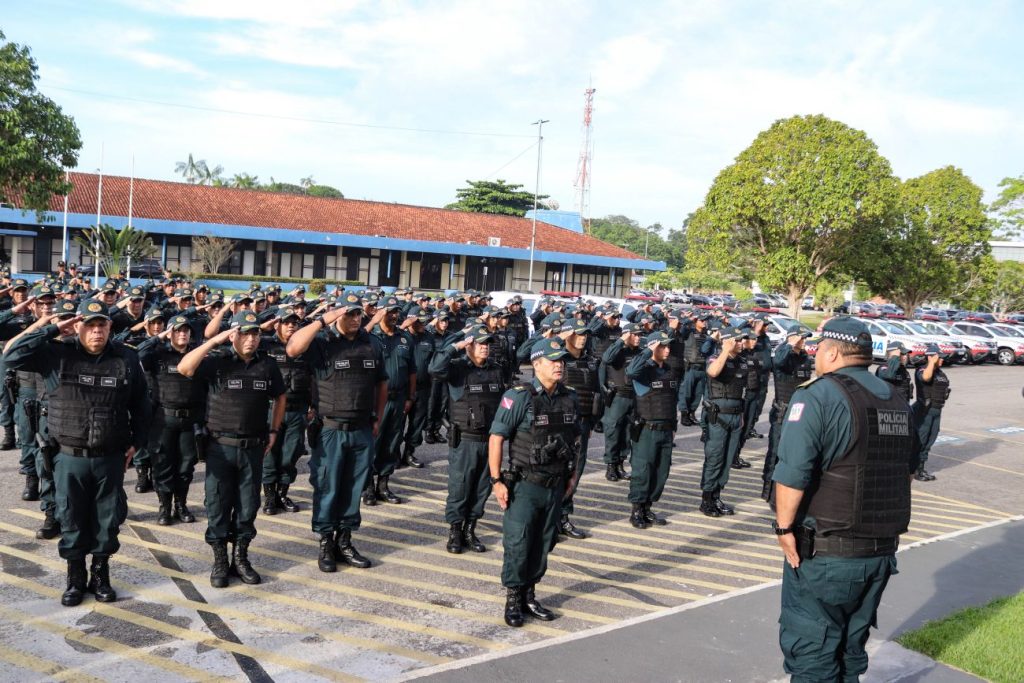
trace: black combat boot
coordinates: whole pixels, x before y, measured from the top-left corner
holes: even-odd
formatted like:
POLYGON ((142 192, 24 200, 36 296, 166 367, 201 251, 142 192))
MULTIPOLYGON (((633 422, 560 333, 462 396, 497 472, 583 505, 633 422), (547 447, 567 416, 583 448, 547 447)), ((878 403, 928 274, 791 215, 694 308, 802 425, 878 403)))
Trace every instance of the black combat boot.
POLYGON ((0 439, 0 450, 12 450, 15 446, 15 431, 13 426, 3 427, 2 441, 0 439))
POLYGON ((26 475, 26 479, 25 486, 21 495, 21 499, 25 501, 35 501, 39 500, 39 477, 34 473, 26 475))
POLYGON ((141 465, 136 468, 137 472, 137 481, 135 487, 135 491, 138 493, 145 493, 153 490, 150 467, 146 465, 141 465))
POLYGON ((446 548, 449 553, 456 554, 461 554, 464 548, 463 533, 464 522, 461 520, 450 524, 448 540, 446 548))
POLYGON ((261 583, 261 577, 253 568, 249 560, 248 555, 249 539, 238 539, 233 546, 231 570, 241 579, 241 582, 252 585, 261 583))
POLYGON ((619 461, 617 465, 619 478, 621 480, 627 481, 631 479, 630 473, 627 473, 624 467, 624 461, 619 461))
POLYGON ((411 444, 405 443, 403 451, 401 461, 405 466, 419 469, 424 467, 423 463, 418 460, 414 455, 414 448, 411 444))
POLYGON ((158 492, 159 507, 157 521, 158 525, 165 526, 172 524, 171 516, 172 512, 172 494, 168 492, 158 492))
POLYGON ((86 568, 85 558, 74 560, 69 559, 67 562, 67 587, 61 598, 61 605, 70 607, 79 605, 82 601, 87 588, 88 578, 86 568))
POLYGON ((534 617, 543 621, 551 621, 555 619, 555 614, 541 605, 537 600, 535 594, 535 585, 529 585, 525 587, 523 595, 523 606, 527 612, 534 617))
POLYGON ((301 509, 298 504, 297 504, 288 497, 289 484, 278 484, 277 491, 277 506, 280 508, 292 513, 297 512, 301 509))
POLYGON ((663 526, 668 524, 667 520, 656 515, 652 510, 652 503, 647 503, 643 505, 643 514, 644 520, 648 526, 663 526))
POLYGON ((751 463, 741 458, 738 453, 733 459, 731 465, 731 469, 743 469, 751 467, 751 463))
POLYGON ((679 424, 682 426, 694 426, 697 424, 693 419, 692 415, 687 411, 680 411, 680 417, 679 424))
MULTIPOLYGON (((593 430, 596 433, 603 434, 604 432, 603 420, 598 420, 594 423, 593 430)), ((505 385, 508 386, 508 384, 505 385)))
POLYGON ((174 501, 173 516, 180 521, 184 523, 195 523, 195 517, 188 508, 186 503, 189 486, 187 483, 183 485, 179 485, 174 495, 174 501))
POLYGON ((88 590, 94 594, 96 600, 103 603, 114 602, 117 596, 115 591, 110 584, 109 575, 109 558, 106 556, 98 556, 94 555, 92 559, 90 570, 91 574, 88 586, 88 590))
POLYGON ((760 439, 765 437, 758 432, 757 432, 755 428, 751 428, 747 434, 746 438, 756 438, 760 439))
POLYGON ((319 544, 318 567, 322 572, 329 573, 337 572, 337 564, 335 556, 337 550, 334 532, 321 533, 319 544))
MULTIPOLYGON (((444 444, 448 443, 449 439, 448 440, 448 435, 442 435, 439 428, 434 431, 434 437, 437 443, 444 444)), ((450 432, 451 428, 450 426, 446 431, 450 432)))
POLYGON ((264 498, 263 513, 267 515, 276 515, 278 511, 277 488, 277 484, 263 484, 263 494, 264 498))
POLYGON ((337 550, 336 559, 356 568, 369 568, 371 565, 371 561, 360 554, 354 547, 351 542, 351 529, 346 527, 337 531, 336 540, 336 546, 337 550))
POLYGON ((730 516, 735 514, 735 509, 730 505, 723 502, 720 497, 721 489, 717 488, 714 492, 714 503, 717 510, 723 515, 728 515, 730 516))
POLYGON ((613 463, 606 466, 606 472, 605 476, 607 481, 616 482, 620 480, 618 472, 618 465, 613 463))
POLYGON ((558 531, 559 535, 564 535, 574 539, 579 540, 587 538, 587 534, 574 525, 567 514, 562 514, 560 521, 558 531))
POLYGON ((436 435, 436 430, 432 429, 426 429, 424 432, 424 442, 428 444, 433 444, 438 443, 438 439, 436 435))
POLYGON ((367 482, 362 494, 362 504, 369 506, 377 506, 377 500, 373 474, 368 476, 367 482))
POLYGON ((43 540, 50 540, 61 534, 61 528, 59 522, 56 521, 53 508, 45 511, 45 517, 42 526, 36 531, 36 538, 43 540))
POLYGON ((643 512, 643 504, 639 503, 633 503, 629 521, 634 528, 641 529, 647 528, 647 524, 643 512))
POLYGON ((481 553, 486 551, 486 547, 481 542, 476 535, 476 530, 477 520, 468 520, 465 525, 462 532, 464 545, 474 552, 481 553))
POLYGON ((504 615, 505 622, 508 626, 517 628, 523 626, 524 621, 522 611, 522 587, 508 587, 504 615))
POLYGON ((383 475, 378 477, 376 489, 376 495, 377 499, 392 504, 401 504, 402 500, 389 489, 389 475, 383 475))
POLYGON ((720 517, 722 514, 715 502, 715 491, 702 491, 702 500, 699 510, 705 515, 711 517, 720 517))
POLYGON ((917 470, 914 476, 915 480, 924 482, 933 481, 937 478, 927 471, 922 464, 917 470))
POLYGON ((229 564, 226 543, 222 542, 217 542, 212 544, 212 548, 214 556, 214 560, 210 576, 210 583, 212 587, 221 588, 228 586, 229 578, 229 564))

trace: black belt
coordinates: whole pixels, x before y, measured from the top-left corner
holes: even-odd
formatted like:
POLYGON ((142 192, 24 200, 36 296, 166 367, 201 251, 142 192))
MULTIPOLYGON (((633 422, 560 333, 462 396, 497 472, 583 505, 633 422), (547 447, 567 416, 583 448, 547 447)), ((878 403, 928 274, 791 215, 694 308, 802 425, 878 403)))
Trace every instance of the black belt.
POLYGON ((894 554, 898 548, 899 538, 895 537, 875 539, 869 538, 851 538, 836 536, 816 536, 814 542, 814 550, 816 555, 845 558, 863 558, 883 556, 894 554))
POLYGON ((286 400, 286 412, 306 412, 309 408, 311 402, 308 398, 301 401, 290 401, 286 400))
POLYGON ((186 408, 175 408, 164 406, 162 408, 165 416, 179 418, 185 418, 198 417, 198 410, 186 408))
POLYGON ((346 421, 329 418, 323 418, 324 428, 339 431, 352 432, 370 428, 371 426, 370 422, 364 420, 358 421, 346 421))
POLYGON ((485 442, 489 440, 489 434, 474 434, 463 431, 460 433, 461 439, 477 442, 485 442))
POLYGON ((230 446, 242 449, 247 449, 263 447, 267 444, 267 437, 253 437, 231 436, 212 434, 210 436, 211 441, 220 445, 230 446))
POLYGON ((560 485, 564 486, 565 475, 547 475, 532 471, 524 471, 522 475, 523 479, 538 486, 548 489, 555 489, 560 485))
MULTIPOLYGON (((713 405, 717 406, 719 414, 742 414, 744 411, 743 406, 723 406, 720 404, 716 403, 713 405)), ((731 400, 743 400, 741 399, 728 399, 731 400)))
POLYGON ((116 452, 112 452, 108 450, 102 450, 83 448, 72 448, 62 448, 60 452, 74 457, 87 458, 101 458, 116 455, 116 452))
POLYGON ((676 430, 676 424, 673 420, 672 422, 645 422, 644 428, 654 431, 670 432, 676 430))

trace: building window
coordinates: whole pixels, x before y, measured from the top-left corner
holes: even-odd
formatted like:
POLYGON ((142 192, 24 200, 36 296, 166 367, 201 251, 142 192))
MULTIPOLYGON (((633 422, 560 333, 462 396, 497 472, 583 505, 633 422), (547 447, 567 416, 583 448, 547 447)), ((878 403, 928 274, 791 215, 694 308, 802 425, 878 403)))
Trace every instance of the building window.
POLYGON ((544 289, 556 291, 568 291, 568 287, 564 280, 565 271, 567 267, 562 263, 546 263, 544 279, 544 289))
POLYGON ((464 288, 469 289, 478 289, 486 291, 497 291, 506 289, 506 273, 512 266, 512 260, 487 257, 478 257, 468 256, 466 259, 464 288))
POLYGON ((596 295, 610 295, 610 284, 609 269, 603 267, 579 265, 574 265, 572 270, 569 289, 583 294, 596 295))

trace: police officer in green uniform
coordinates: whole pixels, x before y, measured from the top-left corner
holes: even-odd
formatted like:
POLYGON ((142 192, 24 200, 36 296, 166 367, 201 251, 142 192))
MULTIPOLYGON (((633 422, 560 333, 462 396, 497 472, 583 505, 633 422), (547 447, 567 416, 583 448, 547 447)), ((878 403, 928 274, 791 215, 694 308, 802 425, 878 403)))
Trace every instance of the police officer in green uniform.
POLYGON ((490 358, 490 332, 483 326, 470 329, 463 339, 442 349, 433 357, 429 369, 434 382, 447 382, 452 430, 449 446, 448 493, 445 509, 445 520, 450 526, 447 548, 448 552, 459 555, 466 547, 475 552, 483 552, 487 549, 476 536, 476 525, 484 513, 485 505, 491 491, 488 462, 488 434, 504 390, 500 369, 490 358))
POLYGON ((536 344, 531 354, 534 378, 504 393, 491 427, 488 448, 489 472, 494 494, 504 514, 502 584, 506 588, 505 623, 518 628, 524 624, 523 611, 546 622, 556 617, 536 599, 535 588, 546 572, 548 554, 553 545, 563 495, 574 488, 574 465, 578 457, 579 411, 575 391, 563 384, 565 348, 560 339, 548 339, 536 344), (503 444, 509 442, 509 468, 502 470, 503 444))
POLYGON ((323 317, 296 331, 289 340, 286 351, 290 357, 304 359, 316 373, 318 421, 322 421, 321 433, 311 435, 310 482, 313 488, 312 530, 320 536, 318 566, 322 572, 335 572, 338 560, 356 568, 368 568, 372 563, 357 551, 351 542, 352 533, 360 527, 360 494, 371 475, 374 439, 379 433, 379 417, 383 414, 387 398, 387 375, 384 367, 383 346, 379 338, 362 329, 363 301, 355 293, 343 296, 338 307, 326 311, 323 317))
POLYGON ((626 369, 626 377, 631 381, 636 397, 636 417, 631 426, 632 454, 629 500, 632 505, 630 524, 639 529, 666 524, 665 520, 652 513, 651 506, 660 499, 669 475, 677 421, 676 409, 679 387, 671 369, 666 362, 671 351, 671 337, 663 331, 654 331, 644 338, 645 348, 632 359, 626 369))
POLYGON ((603 460, 606 467, 605 477, 609 481, 630 480, 630 475, 624 470, 624 462, 630 457, 631 449, 629 430, 635 410, 636 396, 632 382, 626 378, 626 368, 634 357, 640 353, 640 338, 635 323, 620 324, 621 333, 603 353, 598 373, 606 406, 603 422, 605 445, 603 460))
POLYGON ((405 431, 403 448, 399 464, 404 466, 422 469, 423 465, 415 456, 415 449, 422 445, 424 440, 423 435, 427 420, 432 389, 431 376, 428 369, 434 352, 434 337, 426 328, 426 323, 431 320, 431 314, 414 304, 406 310, 407 316, 403 326, 412 340, 412 353, 416 377, 415 401, 409 413, 405 431))
POLYGON ((692 328, 687 330, 683 353, 686 365, 686 370, 684 376, 679 398, 679 407, 681 414, 681 425, 686 426, 695 426, 699 424, 696 415, 696 410, 701 404, 705 391, 705 387, 707 378, 705 356, 702 351, 705 343, 708 339, 708 315, 699 312, 692 320, 692 328))
POLYGON ((937 344, 928 344, 925 351, 926 361, 925 365, 916 369, 915 374, 916 400, 913 407, 921 448, 918 467, 915 473, 915 479, 922 482, 933 481, 936 477, 924 468, 931 448, 939 435, 942 410, 951 392, 949 379, 942 370, 943 359, 937 344))
MULTIPOLYGON (((431 382, 427 420, 424 429, 424 441, 429 444, 440 443, 447 443, 447 437, 439 432, 443 423, 448 422, 447 416, 449 399, 446 381, 431 382)), ((449 343, 455 333, 450 330, 450 317, 448 311, 442 310, 437 312, 433 320, 428 323, 429 327, 428 331, 433 347, 433 358, 449 343)))
POLYGON ((154 406, 154 413, 148 449, 153 460, 153 478, 159 502, 157 524, 167 526, 175 520, 187 523, 195 522, 195 518, 187 506, 187 498, 197 460, 196 437, 197 428, 203 424, 206 395, 206 385, 182 374, 177 367, 184 356, 196 346, 192 341, 192 331, 188 319, 180 314, 171 318, 165 330, 141 343, 138 348, 139 359, 146 373, 154 406))
MULTIPOLYGON (((25 330, 32 322, 28 301, 30 286, 25 278, 16 278, 10 283, 11 316, 0 325, 0 342, 7 342, 25 330)), ((15 394, 16 381, 13 372, 6 365, 4 360, 0 358, 0 377, 4 385, 0 394, 0 429, 3 433, 0 437, 0 450, 8 450, 16 447, 16 438, 14 414, 17 400, 15 394)), ((30 492, 27 480, 26 491, 33 494, 30 498, 22 498, 28 500, 36 500, 38 495, 38 482, 30 492)), ((24 465, 19 471, 23 475, 34 474, 24 465)))
POLYGON ((869 666, 865 647, 887 581, 896 571, 896 552, 900 535, 907 530, 911 514, 910 477, 917 467, 918 447, 909 405, 891 386, 869 373, 872 356, 871 336, 863 322, 846 316, 831 318, 824 326, 815 359, 817 380, 803 385, 792 396, 779 446, 779 460, 773 475, 776 486, 776 521, 773 525, 784 554, 779 640, 787 673, 796 681, 857 681, 869 666))
POLYGON ((702 500, 699 510, 707 516, 714 517, 734 514, 734 508, 721 500, 721 493, 728 481, 731 463, 738 453, 743 429, 743 398, 747 383, 745 365, 739 355, 747 335, 746 331, 730 326, 721 330, 721 347, 708 358, 705 400, 701 418, 702 422, 705 457, 701 480, 702 500))
POLYGON ((119 550, 118 531, 128 512, 123 482, 127 461, 148 436, 151 406, 135 350, 110 341, 111 322, 106 305, 91 299, 81 304, 77 315, 56 325, 47 325, 16 340, 4 355, 10 367, 40 373, 44 378, 49 398, 47 430, 60 447, 54 461, 54 484, 58 492, 56 512, 63 534, 57 549, 68 564, 67 589, 62 596, 62 604, 69 606, 80 604, 87 589, 101 602, 111 602, 117 598, 109 580, 109 557, 119 550), (73 328, 78 338, 66 344, 53 339, 73 328), (85 558, 91 553, 92 560, 87 584, 85 558))
POLYGON ((275 361, 259 349, 260 331, 254 312, 242 311, 231 318, 230 327, 185 355, 178 363, 179 373, 207 386, 206 426, 209 440, 206 458, 205 501, 208 521, 205 540, 213 548, 214 560, 209 581, 213 587, 227 587, 229 574, 237 575, 245 584, 259 584, 262 578, 252 567, 248 557, 248 548, 256 533, 254 522, 260 505, 260 484, 263 459, 279 436, 286 406, 285 389, 281 373, 275 361), (228 563, 227 545, 232 544, 230 567, 228 563), (216 347, 228 342, 231 346, 221 349, 216 347))
POLYGON ((290 486, 297 478, 297 463, 301 455, 306 436, 307 421, 312 418, 311 412, 315 403, 315 386, 313 369, 304 358, 292 358, 285 353, 288 342, 300 326, 299 317, 291 306, 281 306, 272 316, 273 334, 261 340, 261 348, 276 361, 281 371, 286 391, 286 410, 282 424, 282 431, 263 461, 262 479, 264 500, 263 514, 274 515, 280 511, 297 512, 300 508, 288 495, 290 486))
POLYGON ((774 399, 769 412, 770 431, 768 448, 763 468, 762 477, 763 484, 761 496, 764 501, 774 504, 772 493, 772 475, 778 459, 778 446, 784 418, 792 396, 798 386, 812 379, 814 370, 814 359, 806 352, 805 345, 810 333, 796 330, 790 333, 784 341, 777 346, 773 357, 772 370, 774 378, 774 399))
POLYGON ((887 355, 885 363, 876 368, 875 375, 893 385, 897 390, 910 403, 913 398, 913 381, 907 368, 907 361, 910 353, 901 342, 894 341, 887 344, 887 355))

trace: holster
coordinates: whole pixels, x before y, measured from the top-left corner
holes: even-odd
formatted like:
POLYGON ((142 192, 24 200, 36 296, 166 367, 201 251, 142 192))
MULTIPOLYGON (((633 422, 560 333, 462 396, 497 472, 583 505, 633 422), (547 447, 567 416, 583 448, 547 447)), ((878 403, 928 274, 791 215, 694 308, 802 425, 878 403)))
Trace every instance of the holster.
POLYGON ((629 434, 631 441, 638 442, 645 422, 642 418, 635 417, 630 421, 629 434))
POLYGON ((595 423, 600 421, 604 415, 606 403, 600 392, 595 392, 592 404, 592 419, 595 423))
POLYGON ((308 440, 311 446, 315 445, 319 441, 324 425, 324 421, 322 417, 317 414, 313 419, 309 421, 306 431, 308 440))
POLYGON ((4 390, 12 404, 16 403, 19 391, 16 374, 12 371, 8 370, 5 374, 4 381, 4 390))
POLYGON ((794 528, 794 536, 796 540, 798 556, 803 560, 814 557, 814 544, 815 530, 801 525, 794 528))
POLYGON ((203 425, 197 423, 193 428, 195 444, 198 462, 205 462, 209 443, 209 433, 203 425))
POLYGON ((616 395, 618 391, 618 387, 614 386, 609 387, 605 387, 605 405, 609 405, 613 402, 616 395))
POLYGON ((36 437, 37 444, 39 448, 42 459, 43 468, 45 473, 52 476, 54 469, 54 457, 59 452, 60 448, 59 444, 53 439, 47 439, 37 432, 36 437))
POLYGON ((721 409, 719 405, 710 401, 706 401, 703 403, 704 413, 707 417, 706 420, 706 424, 713 425, 718 423, 719 419, 719 414, 721 409))
POLYGON ((454 448, 460 446, 462 439, 462 431, 457 424, 453 424, 449 430, 449 440, 450 446, 454 448))

